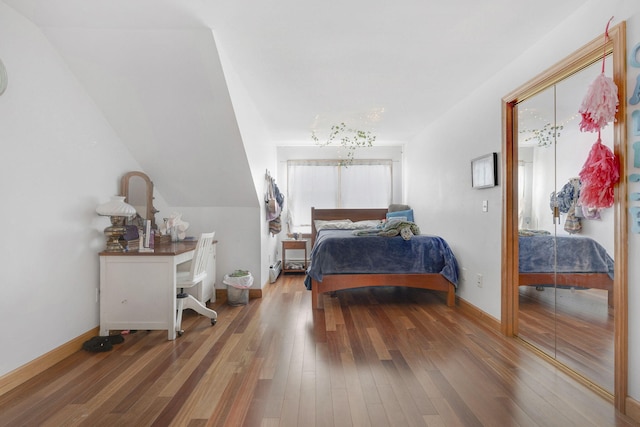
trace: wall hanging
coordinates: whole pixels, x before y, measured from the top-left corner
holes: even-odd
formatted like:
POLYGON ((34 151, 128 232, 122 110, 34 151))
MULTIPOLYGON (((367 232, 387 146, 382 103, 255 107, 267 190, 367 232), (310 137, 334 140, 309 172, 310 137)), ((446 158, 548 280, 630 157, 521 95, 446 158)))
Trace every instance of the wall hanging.
MULTIPOLYGON (((582 103, 579 111, 582 116, 582 120, 580 124, 580 130, 584 132, 598 132, 598 137, 591 150, 579 174, 582 185, 580 197, 580 203, 589 208, 607 208, 613 206, 614 200, 614 185, 619 181, 619 161, 612 151, 601 142, 601 129, 614 120, 618 104, 618 91, 613 79, 604 75, 606 55, 603 54, 601 73, 589 87, 588 91, 582 103)), ((609 38, 608 28, 613 16, 606 25, 605 34, 605 44, 609 38)))
POLYGON ((269 232, 273 235, 280 233, 282 229, 281 222, 281 213, 284 207, 284 196, 280 191, 273 178, 267 169, 265 176, 265 185, 266 189, 265 194, 266 214, 266 218, 269 224, 269 232))

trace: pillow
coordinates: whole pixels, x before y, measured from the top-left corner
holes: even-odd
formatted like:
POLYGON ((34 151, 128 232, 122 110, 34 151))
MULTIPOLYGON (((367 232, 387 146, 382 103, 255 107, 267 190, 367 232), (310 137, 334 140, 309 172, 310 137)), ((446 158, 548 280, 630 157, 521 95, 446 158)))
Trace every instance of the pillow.
POLYGON ((333 220, 329 221, 325 220, 314 220, 316 231, 319 231, 325 229, 352 229, 352 221, 348 219, 344 219, 342 220, 333 220))
POLYGON ((364 229, 377 228, 381 226, 382 222, 382 220, 361 220, 363 221, 359 221, 353 222, 353 229, 357 230, 358 229, 364 229))
POLYGON ((391 218, 405 218, 405 220, 410 222, 414 222, 414 218, 413 211, 414 210, 410 209, 408 210, 389 212, 386 215, 387 221, 391 218))

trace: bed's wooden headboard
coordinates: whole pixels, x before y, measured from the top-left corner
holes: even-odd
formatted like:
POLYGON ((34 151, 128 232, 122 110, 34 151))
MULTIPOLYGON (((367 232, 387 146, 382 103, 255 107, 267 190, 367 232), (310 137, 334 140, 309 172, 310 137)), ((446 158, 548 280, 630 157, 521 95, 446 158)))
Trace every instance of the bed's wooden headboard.
POLYGON ((386 219, 387 208, 351 209, 319 209, 312 207, 311 210, 311 225, 312 229, 311 236, 311 247, 314 245, 317 232, 315 225, 315 220, 332 220, 349 219, 354 221, 386 219))

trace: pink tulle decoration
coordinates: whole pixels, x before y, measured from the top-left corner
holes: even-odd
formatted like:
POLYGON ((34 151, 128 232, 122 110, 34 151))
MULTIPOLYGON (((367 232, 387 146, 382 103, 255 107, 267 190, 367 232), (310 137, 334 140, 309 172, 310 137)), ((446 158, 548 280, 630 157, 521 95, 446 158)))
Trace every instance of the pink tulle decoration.
POLYGON ((583 207, 592 208, 607 208, 612 206, 614 202, 614 185, 619 181, 619 162, 617 158, 609 148, 602 143, 599 137, 597 142, 593 145, 580 173, 581 187, 579 201, 583 207))
POLYGON ((618 102, 618 90, 614 81, 608 77, 603 72, 591 83, 579 110, 582 116, 582 120, 580 124, 580 131, 596 132, 605 127, 610 122, 614 121, 617 110, 618 102))

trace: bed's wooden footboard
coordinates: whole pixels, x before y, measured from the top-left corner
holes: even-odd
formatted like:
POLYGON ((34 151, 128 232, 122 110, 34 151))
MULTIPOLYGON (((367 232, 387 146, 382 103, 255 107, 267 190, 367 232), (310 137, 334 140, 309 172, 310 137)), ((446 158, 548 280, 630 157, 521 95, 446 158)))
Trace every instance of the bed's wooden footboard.
POLYGON ((323 309, 323 303, 321 294, 328 292, 365 287, 380 286, 402 286, 446 292, 446 302, 449 307, 455 306, 455 286, 440 274, 346 274, 344 275, 325 275, 322 282, 312 280, 312 307, 318 309, 323 309))

